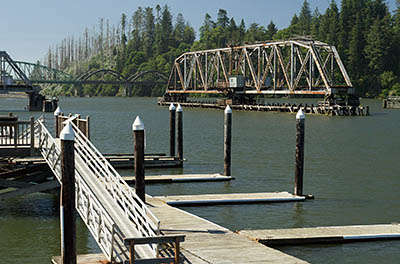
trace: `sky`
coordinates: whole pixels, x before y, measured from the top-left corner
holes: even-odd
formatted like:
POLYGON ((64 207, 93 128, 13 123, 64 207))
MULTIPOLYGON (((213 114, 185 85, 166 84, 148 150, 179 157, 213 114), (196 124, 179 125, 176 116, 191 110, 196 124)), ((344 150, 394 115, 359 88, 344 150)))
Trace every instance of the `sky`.
MULTIPOLYGON (((217 17, 217 13, 220 8, 226 10, 229 18, 233 17, 238 25, 243 18, 247 27, 253 22, 265 26, 272 20, 279 29, 287 27, 293 15, 300 12, 303 0, 206 0, 109 0, 16 0, 10 1, 6 0, 1 3, 0 25, 3 31, 0 35, 0 50, 6 50, 14 60, 33 62, 43 58, 48 50, 49 46, 58 43, 64 38, 72 35, 76 37, 80 36, 86 27, 91 28, 98 25, 100 18, 108 19, 111 25, 118 25, 122 12, 130 17, 139 6, 146 7, 154 7, 159 3, 161 7, 167 4, 175 18, 178 13, 182 13, 184 17, 195 29, 198 37, 199 28, 203 23, 205 14, 209 13, 214 21, 217 17)), ((312 10, 317 7, 320 13, 324 13, 331 0, 308 0, 312 10)), ((395 8, 395 0, 386 0, 392 12, 395 8)), ((336 0, 339 7, 341 0, 336 0)))

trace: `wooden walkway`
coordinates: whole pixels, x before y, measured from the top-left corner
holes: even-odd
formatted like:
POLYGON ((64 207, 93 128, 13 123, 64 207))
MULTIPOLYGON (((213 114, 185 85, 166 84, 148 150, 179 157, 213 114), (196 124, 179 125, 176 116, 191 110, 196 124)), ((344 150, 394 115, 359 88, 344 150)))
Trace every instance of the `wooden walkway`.
MULTIPOLYGON (((175 168, 180 166, 180 162, 177 157, 161 156, 145 156, 145 168, 175 168)), ((110 157, 106 157, 107 161, 115 168, 125 169, 133 168, 134 164, 134 157, 125 156, 112 156, 114 157, 108 156, 110 157)), ((35 157, 13 158, 12 161, 15 164, 27 165, 28 164, 45 164, 46 162, 44 158, 37 156, 35 157)))
MULTIPOLYGON (((195 182, 204 182, 225 181, 229 181, 234 179, 234 178, 230 176, 226 176, 219 174, 179 174, 177 175, 145 175, 145 183, 147 184, 158 183, 172 183, 195 182)), ((135 182, 135 177, 133 176, 124 176, 122 177, 126 182, 131 184, 135 182)))
POLYGON ((263 203, 288 202, 293 202, 304 201, 306 197, 293 195, 287 192, 273 192, 271 193, 247 193, 225 194, 216 194, 194 195, 161 196, 156 197, 169 205, 180 206, 203 205, 233 204, 263 203))
POLYGON ((400 224, 394 224, 368 225, 339 226, 304 228, 281 229, 267 230, 242 230, 237 233, 244 235, 253 240, 268 245, 295 245, 308 244, 331 243, 339 243, 356 242, 376 240, 395 239, 400 239, 400 224))
POLYGON ((233 232, 228 229, 177 208, 168 205, 163 201, 154 197, 146 197, 147 203, 151 210, 161 222, 161 232, 166 235, 182 234, 186 235, 185 240, 181 245, 182 258, 184 259, 183 263, 200 264, 208 264, 213 263, 217 264, 234 263, 284 263, 288 264, 293 263, 307 263, 303 261, 251 240, 242 235, 233 232))

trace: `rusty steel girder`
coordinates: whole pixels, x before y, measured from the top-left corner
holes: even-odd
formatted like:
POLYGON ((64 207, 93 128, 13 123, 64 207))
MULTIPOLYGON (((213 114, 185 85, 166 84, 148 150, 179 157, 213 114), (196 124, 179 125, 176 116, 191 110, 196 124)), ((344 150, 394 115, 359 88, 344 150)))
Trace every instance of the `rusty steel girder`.
POLYGON ((168 94, 213 93, 256 94, 315 94, 320 95, 343 94, 353 94, 354 90, 350 79, 335 47, 319 41, 299 39, 285 41, 265 42, 255 44, 208 50, 187 52, 176 58, 170 74, 166 92, 168 94))

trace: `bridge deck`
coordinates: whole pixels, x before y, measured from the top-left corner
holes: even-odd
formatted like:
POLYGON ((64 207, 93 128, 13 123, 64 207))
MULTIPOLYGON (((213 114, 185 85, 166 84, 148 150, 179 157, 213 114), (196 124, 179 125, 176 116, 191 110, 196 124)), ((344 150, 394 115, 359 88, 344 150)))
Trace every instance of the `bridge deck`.
POLYGON ((150 206, 152 211, 161 221, 161 230, 165 235, 182 234, 186 235, 185 241, 181 245, 182 252, 184 256, 184 263, 200 264, 211 263, 221 264, 226 263, 307 263, 303 261, 248 239, 244 236, 235 233, 226 228, 220 226, 207 220, 168 205, 164 201, 154 198, 147 198, 147 202, 150 206))

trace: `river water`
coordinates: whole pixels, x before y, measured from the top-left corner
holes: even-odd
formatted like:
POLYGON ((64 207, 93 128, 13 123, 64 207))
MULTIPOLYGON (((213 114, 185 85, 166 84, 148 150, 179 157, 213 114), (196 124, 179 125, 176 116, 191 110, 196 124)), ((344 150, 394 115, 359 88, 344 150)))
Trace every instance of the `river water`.
MULTIPOLYGON (((390 110, 382 109, 380 100, 362 100, 362 105, 370 105, 371 117, 352 117, 306 116, 304 191, 315 196, 315 200, 298 203, 217 206, 209 207, 186 207, 183 209, 234 230, 247 229, 264 229, 386 223, 400 222, 400 110, 390 110)), ((250 112, 233 111, 232 160, 232 174, 237 179, 229 183, 186 183, 166 185, 148 185, 146 191, 152 195, 195 194, 216 193, 293 191, 295 147, 295 115, 286 113, 250 112)), ((64 113, 78 113, 83 116, 91 115, 91 140, 104 153, 133 153, 132 123, 139 114, 146 128, 147 153, 168 153, 169 141, 168 108, 156 106, 156 98, 104 98, 60 98, 60 105, 64 113)), ((59 234, 58 199, 46 194, 35 194, 0 203, 0 263, 49 263, 51 256, 58 255, 60 246, 59 234)), ((146 174, 199 173, 223 173, 223 111, 212 109, 184 109, 184 155, 187 160, 182 169, 147 169, 146 174)), ((282 247, 278 249, 312 263, 400 263, 400 241, 386 241, 332 245, 282 247)), ((22 119, 43 114, 23 111, 28 99, 0 98, 0 115, 11 110, 22 119)), ((78 220, 78 253, 97 252, 98 248, 83 223, 78 220)), ((124 170, 121 175, 133 175, 133 170, 124 170)), ((52 113, 45 113, 46 118, 52 123, 52 113)), ((271 102, 283 102, 285 99, 271 99, 271 102)), ((317 100, 307 99, 307 103, 314 104, 317 100)))

